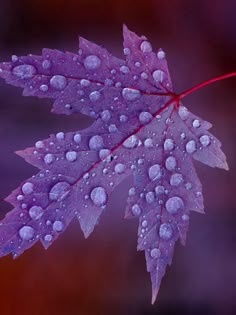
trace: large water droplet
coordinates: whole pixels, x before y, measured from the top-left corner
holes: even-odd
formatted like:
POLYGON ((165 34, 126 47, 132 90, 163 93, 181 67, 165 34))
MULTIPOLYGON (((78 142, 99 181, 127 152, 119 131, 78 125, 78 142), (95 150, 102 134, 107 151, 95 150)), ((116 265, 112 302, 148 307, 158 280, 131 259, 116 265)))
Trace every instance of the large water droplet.
POLYGON ((90 197, 93 202, 95 205, 100 207, 101 206, 105 205, 107 201, 107 194, 104 188, 102 187, 95 187, 91 192, 90 197))
POLYGON ((57 220, 57 222, 56 220, 53 224, 53 230, 56 232, 60 232, 64 229, 64 225, 63 222, 57 220))
POLYGON ((116 164, 114 169, 117 174, 119 174, 123 173, 125 169, 125 165, 120 163, 119 163, 117 164, 116 164))
POLYGON ((146 123, 150 122, 153 117, 151 113, 147 112, 141 112, 139 116, 139 120, 142 124, 146 124, 146 123))
POLYGON ((33 187, 34 187, 32 183, 28 182, 24 183, 26 184, 23 184, 22 188, 22 192, 27 195, 31 194, 33 191, 33 187))
POLYGON ((134 101, 140 98, 141 96, 141 92, 139 90, 128 88, 124 88, 122 91, 122 96, 123 96, 125 100, 130 101, 134 101))
POLYGON ((36 73, 36 68, 34 66, 30 65, 21 65, 14 67, 12 72, 14 73, 12 74, 21 79, 29 79, 33 77, 36 73))
POLYGON ((137 136, 135 135, 133 135, 131 136, 124 141, 123 146, 126 148, 131 149, 137 147, 139 143, 139 140, 137 136))
POLYGON ((176 166, 176 159, 174 157, 170 156, 166 159, 165 163, 165 167, 166 165, 167 170, 171 171, 175 170, 176 166))
POLYGON ((183 184, 183 178, 182 174, 176 173, 177 174, 173 174, 170 179, 170 184, 173 186, 177 186, 181 184, 182 182, 183 184))
POLYGON ((164 194, 165 190, 165 187, 161 185, 159 185, 155 187, 155 191, 156 195, 159 195, 164 194))
POLYGON ((59 90, 63 90, 66 86, 67 84, 67 80, 64 76, 60 75, 54 75, 50 80, 50 84, 54 89, 59 90))
POLYGON ((147 148, 152 148, 154 146, 153 141, 151 138, 147 138, 144 142, 144 146, 147 148))
POLYGON ((141 51, 144 53, 148 53, 152 52, 152 47, 150 43, 150 42, 147 41, 143 41, 140 46, 141 51))
POLYGON ((106 162, 111 162, 111 160, 112 156, 110 155, 111 151, 108 149, 102 149, 99 151, 99 155, 100 159, 105 161, 106 162))
POLYGON ((203 146, 203 147, 207 147, 210 143, 210 137, 208 135, 204 135, 200 137, 200 141, 203 146))
POLYGON ((164 142, 164 150, 169 151, 173 150, 174 148, 174 141, 171 139, 166 139, 164 142))
POLYGON ((148 171, 148 175, 150 179, 151 180, 153 181, 161 178, 161 169, 159 164, 154 164, 156 165, 151 166, 148 171))
POLYGON ((43 213, 43 208, 39 206, 32 206, 29 210, 29 214, 32 219, 36 219, 36 220, 42 217, 43 213))
POLYGON ((49 193, 49 198, 51 201, 56 200, 60 199, 58 198, 60 197, 67 192, 70 186, 70 184, 66 182, 58 182, 58 183, 54 185, 51 189, 49 193))
POLYGON ((68 151, 66 154, 66 160, 70 162, 72 162, 76 161, 77 157, 77 152, 75 151, 68 151))
POLYGON ((101 59, 95 55, 91 55, 87 56, 84 60, 84 65, 87 70, 94 70, 98 69, 101 65, 101 59))
POLYGON ((58 139, 59 141, 64 140, 64 136, 65 136, 64 132, 60 132, 56 134, 57 141, 58 139))
POLYGON ((191 154, 195 152, 196 150, 196 142, 194 140, 190 140, 186 145, 186 149, 187 153, 191 154))
POLYGON ((91 102, 95 102, 99 100, 101 96, 101 93, 98 91, 94 91, 89 94, 89 98, 91 102))
POLYGON ((159 232, 159 236, 164 240, 170 240, 172 238, 173 234, 173 230, 170 224, 168 223, 163 223, 160 225, 159 232))
POLYGON ((165 206, 167 211, 171 214, 176 214, 179 210, 183 210, 184 206, 183 200, 179 197, 176 196, 169 198, 166 203, 165 206))
POLYGON ((93 136, 92 136, 89 141, 89 147, 91 150, 95 150, 97 151, 103 148, 104 144, 103 143, 103 138, 101 136, 97 135, 93 136))
POLYGON ((30 226, 26 226, 28 225, 24 226, 19 230, 19 235, 22 239, 27 241, 32 239, 34 235, 34 229, 30 226))
POLYGON ((154 80, 158 82, 163 82, 165 75, 165 73, 161 70, 155 70, 152 74, 154 80))
POLYGON ((44 162, 47 164, 51 164, 55 159, 53 155, 49 153, 47 154, 46 154, 44 158, 44 162))

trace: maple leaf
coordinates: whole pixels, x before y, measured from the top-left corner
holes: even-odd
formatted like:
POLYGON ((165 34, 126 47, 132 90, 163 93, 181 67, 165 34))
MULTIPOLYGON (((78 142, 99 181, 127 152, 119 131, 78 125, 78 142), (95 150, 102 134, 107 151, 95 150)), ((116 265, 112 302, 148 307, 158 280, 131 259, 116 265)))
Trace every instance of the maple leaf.
POLYGON ((18 152, 27 162, 39 168, 40 172, 24 182, 5 199, 15 207, 0 223, 0 257, 11 253, 15 258, 40 240, 44 247, 48 248, 52 243, 66 228, 74 217, 77 217, 84 235, 88 237, 93 230, 105 208, 112 192, 126 177, 133 176, 133 186, 129 191, 125 218, 139 218, 138 239, 138 250, 145 250, 147 269, 151 273, 152 291, 152 304, 155 300, 167 265, 171 263, 175 243, 179 238, 184 245, 189 224, 189 211, 193 210, 203 213, 202 187, 193 165, 193 158, 212 167, 228 169, 224 153, 220 150, 221 144, 208 130, 211 124, 189 112, 180 102, 182 98, 192 92, 194 88, 180 95, 174 94, 164 51, 153 52, 150 42, 143 36, 139 37, 124 26, 124 47, 125 61, 114 57, 104 49, 80 37, 80 48, 78 54, 47 49, 43 49, 42 56, 29 55, 22 57, 12 56, 12 62, 4 62, 0 64, 0 75, 8 83, 23 88, 23 95, 28 96, 47 97, 55 99, 53 106, 54 113, 67 115, 80 112, 94 118, 95 122, 87 129, 66 133, 60 132, 44 140, 36 142, 35 146, 18 152))

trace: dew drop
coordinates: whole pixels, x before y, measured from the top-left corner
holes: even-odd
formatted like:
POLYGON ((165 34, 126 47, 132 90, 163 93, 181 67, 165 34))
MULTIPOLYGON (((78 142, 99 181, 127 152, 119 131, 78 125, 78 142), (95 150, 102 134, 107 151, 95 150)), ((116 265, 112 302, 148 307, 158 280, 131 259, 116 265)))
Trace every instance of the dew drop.
POLYGON ((32 239, 34 235, 34 229, 30 226, 26 226, 28 225, 24 226, 19 230, 19 235, 22 239, 27 241, 32 239))
POLYGON ((95 150, 97 151, 103 148, 104 144, 103 143, 103 138, 101 136, 97 135, 93 136, 92 136, 89 141, 89 147, 91 150, 95 150))
POLYGON ((139 140, 137 136, 135 135, 133 135, 131 136, 124 141, 123 144, 124 147, 130 149, 137 147, 139 143, 139 140))
POLYGON ((29 182, 25 182, 27 183, 23 184, 22 188, 22 192, 27 195, 31 194, 33 191, 33 184, 29 182))
POLYGON ((124 55, 127 55, 125 56, 130 55, 131 52, 129 48, 124 48, 123 51, 124 51, 124 55))
POLYGON ((39 91, 46 92, 48 91, 48 86, 46 84, 42 84, 42 86, 41 84, 39 89, 41 90, 39 91))
POLYGON ((66 182, 58 182, 58 183, 54 185, 51 189, 49 193, 49 199, 52 201, 60 199, 58 198, 60 197, 67 192, 70 186, 70 184, 66 182))
POLYGON ((82 87, 86 87, 90 86, 90 81, 86 79, 82 79, 81 78, 80 83, 82 87))
POLYGON ((153 141, 151 138, 147 138, 144 142, 144 146, 147 148, 152 148, 154 146, 153 141))
POLYGON ((70 162, 72 162, 76 161, 77 157, 77 152, 75 151, 68 151, 66 154, 66 160, 70 162))
POLYGON ((172 186, 177 186, 181 184, 182 182, 183 184, 183 178, 182 174, 177 173, 172 175, 171 174, 170 183, 172 186))
POLYGON ((42 65, 43 69, 48 70, 51 66, 51 61, 47 60, 44 60, 42 63, 42 65))
POLYGON ((56 134, 56 136, 57 140, 62 141, 60 140, 64 140, 64 134, 65 136, 64 132, 60 132, 56 134))
POLYGON ((38 141, 35 143, 35 147, 38 149, 40 149, 44 148, 44 144, 43 141, 38 141))
POLYGON ((43 208, 39 206, 32 206, 29 210, 29 214, 31 218, 37 220, 41 218, 43 214, 43 208))
POLYGON ((128 74, 130 71, 129 67, 123 65, 123 66, 120 67, 120 72, 122 72, 124 74, 128 74))
POLYGON ((142 224, 142 227, 146 228, 148 224, 147 220, 143 220, 145 221, 142 221, 141 226, 142 224))
POLYGON ((179 112, 178 110, 179 115, 182 120, 186 120, 188 118, 189 114, 189 113, 188 109, 184 106, 181 105, 179 108, 179 112))
POLYGON ((195 119, 192 124, 194 128, 196 128, 200 127, 200 121, 197 119, 195 119))
POLYGON ((51 164, 55 159, 53 155, 49 153, 47 154, 46 154, 44 158, 44 162, 47 164, 51 164))
POLYGON ((171 239, 173 234, 173 230, 170 224, 168 223, 163 223, 160 225, 159 232, 159 236, 164 240, 169 240, 171 239))
POLYGON ((140 216, 140 215, 142 211, 138 204, 134 204, 136 205, 133 205, 131 210, 134 216, 140 216))
POLYGON ((118 130, 115 124, 110 124, 112 125, 109 125, 108 129, 110 133, 114 133, 118 131, 118 130))
POLYGON ((18 56, 14 55, 12 55, 11 59, 13 63, 17 62, 19 60, 18 56))
POLYGON ((157 54, 158 59, 162 60, 163 59, 165 58, 165 52, 163 50, 159 50, 157 54))
POLYGON ((104 205, 107 201, 107 195, 105 189, 102 187, 95 187, 91 192, 90 197, 93 202, 96 206, 100 206, 99 207, 104 205))
POLYGON ((56 220, 53 224, 53 230, 56 232, 60 232, 64 229, 64 225, 63 222, 57 220, 57 222, 56 220))
POLYGON ((164 186, 158 185, 160 186, 156 186, 155 189, 156 196, 157 195, 164 194, 165 190, 164 186))
POLYGON ((166 139, 164 142, 164 150, 169 151, 173 150, 174 148, 174 141, 171 139, 166 139))
POLYGON ((125 169, 125 165, 121 163, 117 163, 119 164, 116 164, 114 169, 117 174, 119 174, 123 173, 125 169))
POLYGON ((150 256, 154 259, 156 259, 160 257, 161 256, 161 252, 160 249, 156 248, 153 248, 150 252, 150 256))
POLYGON ((153 203, 155 199, 155 196, 153 192, 148 192, 146 195, 146 202, 149 204, 153 203))
POLYGON ((165 206, 167 211, 171 214, 175 214, 181 210, 183 210, 184 206, 183 200, 179 197, 176 196, 169 198, 166 203, 165 206))
POLYGON ((102 149, 99 151, 99 155, 100 159, 105 161, 106 162, 111 162, 111 160, 112 156, 110 155, 111 151, 108 149, 102 149))
POLYGON ((60 75, 54 75, 50 80, 50 84, 54 89, 59 90, 63 90, 66 86, 67 84, 67 80, 64 76, 60 75))
POLYGON ((141 51, 144 53, 148 53, 152 52, 152 47, 150 43, 150 42, 147 41, 143 41, 140 46, 141 51))
POLYGON ((207 147, 210 143, 210 137, 208 135, 204 135, 200 137, 200 141, 203 146, 203 147, 207 147))
POLYGON ((139 121, 143 124, 145 124, 151 121, 153 117, 151 113, 147 112, 141 112, 139 115, 139 121))
POLYGON ((188 183, 185 184, 185 188, 188 190, 192 189, 192 184, 188 182, 188 183))
POLYGON ((101 93, 98 91, 94 91, 89 94, 89 98, 91 102, 95 102, 99 100, 101 96, 101 93))
POLYGON ((162 70, 155 70, 152 74, 154 80, 158 82, 163 82, 165 74, 162 70))
POLYGON ((78 144, 81 142, 81 135, 79 134, 75 134, 73 138, 74 142, 78 144))
POLYGON ((148 171, 148 173, 149 179, 153 181, 161 178, 161 169, 159 164, 154 164, 156 165, 151 166, 148 171))
POLYGON ((52 240, 52 235, 48 234, 46 236, 45 234, 44 240, 47 242, 51 242, 52 240))
POLYGON ((134 101, 140 98, 141 96, 141 92, 139 90, 135 89, 127 88, 123 88, 122 92, 122 96, 123 96, 125 100, 130 101, 134 101))
POLYGON ((134 187, 133 187, 129 189, 129 193, 128 193, 130 197, 135 195, 136 193, 136 191, 134 187))
POLYGON ((141 78, 145 80, 148 79, 148 74, 146 72, 142 72, 141 74, 141 78))
POLYGON ((188 143, 187 141, 186 148, 187 153, 191 154, 195 152, 196 150, 196 144, 194 140, 190 140, 188 143))
POLYGON ((129 119, 128 118, 126 115, 121 115, 120 118, 120 122, 124 123, 125 122, 129 119))
POLYGON ((175 170, 176 166, 176 159, 174 157, 170 156, 166 159, 165 163, 166 169, 170 171, 171 171, 175 170))
POLYGON ((36 73, 36 68, 34 66, 30 65, 20 65, 13 68, 13 75, 21 79, 29 79, 33 77, 36 73))
POLYGON ((101 113, 101 117, 104 122, 108 122, 111 118, 112 117, 110 111, 109 110, 105 110, 101 113))
POLYGON ((98 69, 101 65, 101 59, 95 55, 91 55, 87 56, 84 60, 84 65, 87 70, 94 70, 98 69))

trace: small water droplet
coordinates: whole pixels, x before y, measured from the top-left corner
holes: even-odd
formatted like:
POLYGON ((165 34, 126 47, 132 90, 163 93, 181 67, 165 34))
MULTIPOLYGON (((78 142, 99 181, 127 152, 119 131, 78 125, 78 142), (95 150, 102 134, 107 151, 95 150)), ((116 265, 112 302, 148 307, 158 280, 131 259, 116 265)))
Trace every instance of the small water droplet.
POLYGON ((14 73, 12 74, 21 79, 29 79, 33 77, 36 73, 36 68, 34 66, 30 65, 21 65, 14 67, 12 72, 14 73))
POLYGON ((181 210, 183 210, 184 206, 183 200, 179 197, 176 196, 169 198, 166 203, 165 206, 167 211, 171 214, 175 214, 181 210))
POLYGON ((136 193, 136 191, 134 187, 133 187, 129 189, 129 195, 130 197, 135 195, 136 193))
POLYGON ((178 112, 180 117, 182 120, 186 120, 188 118, 189 114, 189 112, 187 108, 186 107, 181 105, 179 108, 178 112))
POLYGON ((150 180, 154 181, 155 180, 160 179, 162 174, 161 173, 161 169, 159 164, 154 164, 156 165, 151 166, 148 171, 148 175, 150 180))
POLYGON ((66 154, 66 160, 70 162, 73 162, 77 160, 77 152, 75 151, 68 151, 66 154))
POLYGON ((208 135, 204 135, 200 137, 200 141, 203 146, 203 147, 207 147, 210 143, 210 137, 208 135))
POLYGON ((63 90, 66 86, 67 84, 67 80, 64 76, 60 75, 54 75, 50 80, 50 84, 54 89, 59 90, 63 90))
POLYGON ((59 141, 64 140, 64 136, 65 136, 64 132, 60 132, 56 134, 57 141, 58 139, 59 141))
POLYGON ((130 55, 131 52, 130 49, 125 47, 125 48, 123 49, 124 55, 128 56, 126 55, 130 55))
POLYGON ((159 195, 164 194, 165 190, 164 186, 160 185, 159 185, 155 187, 155 191, 156 195, 159 195))
POLYGON ((79 134, 75 134, 73 138, 74 142, 78 144, 81 142, 81 135, 79 134))
POLYGON ((196 142, 194 140, 190 140, 188 143, 187 141, 186 148, 187 153, 191 154, 195 152, 196 150, 196 142))
POLYGON ((163 50, 159 50, 157 54, 158 59, 161 60, 165 58, 165 52, 163 50))
POLYGON ((104 160, 104 162, 111 162, 112 156, 110 155, 111 151, 108 149, 101 149, 99 152, 99 156, 101 160, 104 160))
POLYGON ((101 136, 97 135, 93 136, 92 136, 89 141, 89 147, 91 150, 95 150, 97 151, 103 148, 104 144, 103 143, 103 138, 101 136))
POLYGON ((30 226, 26 226, 28 225, 24 226, 19 230, 19 235, 22 239, 27 241, 32 239, 34 235, 34 229, 30 226))
POLYGON ((150 42, 147 41, 143 41, 140 46, 141 51, 144 53, 148 53, 152 52, 152 47, 150 43, 150 42))
POLYGON ((166 159, 165 163, 165 167, 166 165, 167 170, 171 171, 175 170, 176 166, 176 159, 174 157, 170 156, 166 159))
POLYGON ((114 133, 118 131, 118 130, 115 124, 111 124, 110 126, 109 124, 108 130, 110 133, 114 133))
POLYGON ((69 193, 68 189, 69 191, 70 184, 66 182, 58 182, 52 187, 49 193, 49 199, 52 201, 60 199, 58 198, 60 197, 66 193, 69 193))
POLYGON ((101 65, 101 59, 95 55, 91 55, 87 56, 84 60, 84 65, 87 70, 94 70, 98 69, 101 65))
POLYGON ((165 75, 165 73, 161 70, 155 70, 152 74, 154 80, 158 82, 163 82, 165 75))
POLYGON ((185 188, 188 190, 190 190, 192 188, 192 184, 188 182, 188 183, 185 184, 185 188))
POLYGON ((109 110, 105 110, 101 113, 101 117, 104 122, 108 122, 111 118, 112 117, 110 111, 109 110))
POLYGON ((49 153, 47 154, 46 154, 44 158, 44 162, 47 164, 51 164, 55 159, 53 155, 49 153))
POLYGON ((98 91, 94 91, 89 94, 89 98, 91 102, 95 102, 99 100, 101 96, 101 93, 98 91))
POLYGON ((51 61, 49 60, 44 60, 42 63, 42 65, 43 69, 48 70, 51 66, 51 61))
POLYGON ((196 128, 200 127, 200 121, 197 119, 195 119, 192 124, 194 128, 196 128))
POLYGON ((140 215, 142 211, 138 204, 134 204, 136 205, 133 205, 131 210, 134 216, 140 216, 140 215))
POLYGON ((122 92, 122 96, 123 96, 125 100, 130 101, 134 101, 140 98, 141 96, 141 92, 139 90, 135 89, 127 88, 123 88, 122 92))
POLYGON ((19 60, 18 56, 14 55, 12 55, 11 59, 13 63, 17 62, 19 60))
POLYGON ((174 149, 174 141, 171 139, 166 139, 164 142, 164 150, 166 151, 170 151, 174 149))
POLYGON ((116 164, 114 169, 117 174, 119 174, 123 173, 125 169, 125 165, 121 163, 117 163, 119 164, 116 164))
POLYGON ((170 224, 168 223, 163 223, 160 225, 159 232, 159 236, 164 240, 170 240, 172 238, 173 234, 173 230, 170 224))
POLYGON ((149 204, 153 203, 155 199, 155 197, 154 192, 148 192, 146 195, 146 202, 149 204))
POLYGON ((126 115, 121 115, 120 118, 120 122, 124 123, 125 122, 129 119, 128 118, 126 115))
POLYGON ((146 72, 142 72, 141 74, 141 78, 145 80, 148 79, 148 74, 146 72))
POLYGON ((39 89, 41 90, 39 91, 46 92, 48 91, 48 86, 46 84, 42 84, 42 86, 41 84, 39 89))
POLYGON ((139 121, 143 124, 145 124, 151 121, 153 117, 151 113, 147 112, 141 112, 139 115, 139 121))
POLYGON ((22 195, 18 195, 17 198, 18 201, 22 201, 24 198, 24 196, 22 195))
POLYGON ((150 252, 150 256, 154 259, 156 259, 160 257, 161 256, 161 252, 160 249, 156 248, 153 248, 150 252))
POLYGON ((130 149, 137 147, 139 143, 139 140, 137 136, 135 135, 133 135, 131 136, 124 141, 123 144, 124 147, 130 149))
POLYGON ((128 74, 130 71, 129 67, 123 65, 123 66, 120 67, 120 72, 122 72, 124 74, 128 74))
POLYGON ((43 214, 43 208, 39 206, 32 206, 29 210, 29 214, 31 218, 37 220, 41 218, 43 214))
POLYGON ((183 216, 182 214, 182 220, 185 221, 189 221, 189 215, 184 214, 183 216))
POLYGON ((38 149, 40 149, 44 148, 44 144, 43 141, 38 141, 35 143, 35 147, 38 149))
POLYGON ((48 234, 46 236, 45 234, 44 240, 47 242, 51 242, 52 240, 52 235, 48 234))
POLYGON ((82 87, 86 87, 90 86, 90 81, 86 79, 82 79, 81 78, 80 83, 82 87))
POLYGON ((33 187, 34 187, 32 183, 28 182, 24 183, 26 184, 23 184, 22 188, 22 192, 27 195, 31 194, 33 191, 33 187))
POLYGON ((91 192, 90 197, 93 202, 95 205, 100 207, 101 206, 105 205, 107 201, 107 194, 104 188, 102 187, 95 187, 91 192))
POLYGON ((56 232, 60 232, 64 229, 64 225, 63 222, 57 220, 57 222, 56 220, 53 224, 53 230, 56 232))
POLYGON ((184 182, 182 174, 177 173, 172 175, 171 174, 170 183, 172 186, 177 186, 184 182))

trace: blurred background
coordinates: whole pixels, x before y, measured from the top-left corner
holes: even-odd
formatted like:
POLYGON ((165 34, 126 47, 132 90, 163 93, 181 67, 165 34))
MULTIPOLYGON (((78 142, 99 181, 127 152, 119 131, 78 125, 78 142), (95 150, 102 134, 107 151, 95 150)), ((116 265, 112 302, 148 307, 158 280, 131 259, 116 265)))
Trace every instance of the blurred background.
MULTIPOLYGON (((230 315, 236 314, 236 203, 235 198, 236 176, 236 122, 236 77, 207 87, 185 99, 184 103, 191 111, 214 124, 211 131, 221 140, 230 168, 229 172, 211 168, 195 163, 203 187, 206 215, 192 213, 187 243, 185 247, 176 245, 172 266, 168 269, 155 305, 151 306, 151 288, 143 252, 136 252, 137 221, 123 219, 129 181, 117 189, 99 225, 88 240, 84 239, 78 223, 74 221, 66 232, 46 251, 38 244, 13 261, 11 257, 5 257, 0 260, 0 314, 42 315, 66 314, 71 315, 104 314, 124 315, 173 314, 205 314, 230 315)), ((21 55, 31 53, 40 54, 43 47, 78 52, 77 36, 80 35, 105 47, 118 57, 122 57, 122 23, 126 23, 130 29, 141 35, 146 35, 155 49, 161 47, 166 51, 176 93, 180 92, 209 78, 236 70, 236 0, 172 0, 168 1, 150 0, 141 1, 120 0, 0 0, 0 61, 9 60, 12 54, 21 55)), ((12 207, 2 200, 24 180, 38 171, 15 155, 14 151, 32 146, 37 140, 47 138, 50 133, 78 130, 89 125, 92 121, 79 115, 71 117, 50 114, 52 101, 21 96, 21 90, 7 85, 1 79, 0 84, 0 199, 1 219, 12 207)))

